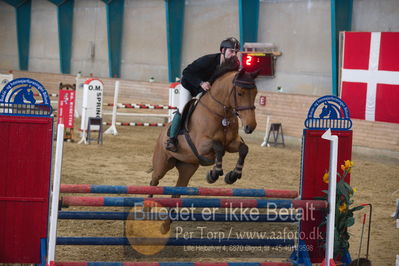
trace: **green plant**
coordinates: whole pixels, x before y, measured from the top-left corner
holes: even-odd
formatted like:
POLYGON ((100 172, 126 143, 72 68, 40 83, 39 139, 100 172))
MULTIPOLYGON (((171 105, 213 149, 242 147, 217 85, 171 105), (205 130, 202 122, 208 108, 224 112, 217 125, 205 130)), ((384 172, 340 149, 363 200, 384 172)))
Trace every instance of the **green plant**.
MULTIPOLYGON (((349 240, 350 236, 348 232, 348 227, 354 225, 355 221, 353 213, 363 208, 363 206, 352 207, 354 202, 352 198, 357 189, 352 188, 345 180, 350 172, 353 166, 353 162, 349 160, 345 160, 343 165, 341 165, 342 175, 337 171, 336 203, 335 210, 335 221, 334 244, 334 257, 343 256, 345 252, 349 249, 349 240)), ((323 177, 323 182, 328 183, 329 181, 329 174, 330 173, 326 172, 323 177)), ((328 190, 322 190, 325 194, 324 199, 328 199, 328 190)), ((321 225, 325 225, 327 217, 321 225)))

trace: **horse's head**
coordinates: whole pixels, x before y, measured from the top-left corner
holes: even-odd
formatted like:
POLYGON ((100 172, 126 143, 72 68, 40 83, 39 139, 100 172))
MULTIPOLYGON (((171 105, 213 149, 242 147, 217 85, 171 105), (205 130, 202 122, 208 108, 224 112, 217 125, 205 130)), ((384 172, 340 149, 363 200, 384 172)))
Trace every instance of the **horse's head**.
POLYGON ((258 75, 260 71, 251 72, 247 72, 243 69, 237 73, 233 80, 232 98, 230 96, 231 105, 237 113, 243 125, 244 131, 247 135, 254 131, 257 125, 255 114, 255 105, 254 105, 257 92, 257 88, 255 83, 255 79, 258 75))

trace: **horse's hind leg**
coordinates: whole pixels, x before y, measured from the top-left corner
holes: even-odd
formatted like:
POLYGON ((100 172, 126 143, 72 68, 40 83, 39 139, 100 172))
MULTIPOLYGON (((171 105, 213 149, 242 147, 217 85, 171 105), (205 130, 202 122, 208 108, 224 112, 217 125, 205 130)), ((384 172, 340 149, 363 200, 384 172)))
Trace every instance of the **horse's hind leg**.
POLYGON ((215 164, 212 170, 209 171, 206 178, 209 184, 216 182, 217 179, 225 173, 223 173, 222 164, 222 159, 225 153, 225 151, 223 145, 219 142, 214 141, 213 144, 213 149, 215 153, 215 164))
MULTIPOLYGON (((167 154, 161 149, 158 147, 159 149, 156 148, 153 155, 153 168, 152 177, 150 182, 150 186, 156 186, 159 184, 159 180, 163 178, 168 171, 172 169, 175 165, 176 163, 176 159, 172 157, 167 156, 167 154)), ((143 211, 148 214, 151 212, 153 206, 143 206, 143 211)), ((152 199, 153 195, 151 194, 147 196, 152 199)))
MULTIPOLYGON (((196 164, 191 164, 185 163, 178 161, 176 164, 176 168, 178 169, 179 175, 176 185, 176 187, 186 187, 188 184, 190 179, 196 171, 200 165, 196 164)), ((164 235, 165 234, 170 230, 171 220, 169 219, 163 222, 161 227, 161 231, 164 235)), ((181 196, 179 195, 172 195, 172 198, 178 198, 181 196)))
POLYGON ((242 174, 242 169, 244 165, 244 162, 249 150, 247 145, 241 140, 237 140, 232 143, 228 148, 228 152, 239 152, 239 156, 235 169, 226 174, 225 178, 225 182, 228 184, 233 184, 236 180, 241 178, 242 174))
MULTIPOLYGON (((159 180, 163 178, 168 171, 172 169, 175 165, 176 163, 176 159, 172 157, 168 157, 166 153, 162 150, 157 151, 159 152, 154 152, 153 159, 153 170, 152 177, 150 182, 150 186, 156 186, 159 184, 159 180)), ((149 195, 150 198, 154 195, 149 195)))

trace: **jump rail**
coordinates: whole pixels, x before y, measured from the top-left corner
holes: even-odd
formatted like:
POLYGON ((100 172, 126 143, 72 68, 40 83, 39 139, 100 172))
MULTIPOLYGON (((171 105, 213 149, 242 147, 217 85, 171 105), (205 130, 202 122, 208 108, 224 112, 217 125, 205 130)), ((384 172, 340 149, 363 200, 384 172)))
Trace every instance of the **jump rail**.
MULTIPOLYGON (((145 123, 139 122, 115 122, 115 125, 118 126, 136 126, 153 127, 162 127, 166 126, 166 123, 145 123)), ((113 125, 112 122, 103 122, 103 125, 108 125, 112 126, 113 125)))
MULTIPOLYGON (((167 105, 160 105, 144 104, 126 103, 118 103, 116 104, 117 108, 139 109, 150 109, 169 110, 174 110, 178 108, 173 106, 167 105)), ((103 106, 108 106, 112 107, 115 105, 112 103, 104 103, 103 106)))
POLYGON ((291 190, 256 189, 232 188, 216 188, 194 187, 172 187, 168 186, 164 187, 152 186, 123 186, 101 185, 79 184, 61 184, 61 193, 94 193, 117 194, 142 194, 165 195, 185 195, 208 196, 224 196, 247 197, 256 197, 279 198, 298 198, 298 192, 291 190))
MULTIPOLYGON (((172 221, 183 221, 187 222, 191 221, 202 222, 272 222, 283 223, 281 222, 291 223, 298 222, 300 218, 295 215, 275 214, 251 214, 251 216, 243 215, 229 215, 218 213, 214 213, 212 219, 207 219, 202 213, 193 213, 187 216, 187 213, 173 212, 167 215, 166 217, 172 221)), ((79 220, 128 220, 131 213, 127 212, 105 212, 83 211, 60 211, 58 218, 66 220, 70 219, 79 220)), ((150 213, 150 215, 145 214, 144 212, 143 217, 139 217, 143 220, 165 220, 165 213, 150 213)))
POLYGON ((111 126, 103 134, 108 134, 117 135, 118 133, 116 126, 137 126, 158 127, 162 127, 166 126, 166 123, 146 123, 124 122, 116 122, 117 116, 124 116, 155 117, 168 118, 169 121, 171 121, 172 110, 178 109, 172 105, 172 96, 170 91, 169 94, 169 105, 162 105, 140 104, 118 103, 119 93, 119 88, 120 82, 116 80, 115 84, 114 97, 114 103, 108 103, 102 105, 104 106, 109 106, 113 107, 111 113, 104 113, 104 115, 112 115, 112 119, 111 122, 105 122, 102 124, 111 126), (168 114, 139 113, 124 113, 118 112, 118 108, 144 109, 161 110, 168 110, 168 114))
POLYGON ((195 246, 230 246, 234 245, 251 246, 295 246, 295 241, 291 239, 253 239, 219 238, 214 239, 198 238, 185 239, 183 238, 134 238, 130 239, 125 237, 57 237, 56 245, 133 245, 155 245, 178 246, 192 245, 195 246))
POLYGON ((288 209, 292 208, 299 209, 297 208, 307 209, 312 208, 313 210, 326 209, 328 206, 328 202, 321 200, 282 200, 256 199, 224 198, 220 199, 208 198, 164 198, 120 197, 87 197, 65 196, 61 198, 62 207, 77 206, 101 206, 124 207, 134 207, 134 206, 151 204, 151 202, 155 202, 161 204, 162 207, 188 207, 203 208, 207 207, 222 208, 284 208, 288 209))

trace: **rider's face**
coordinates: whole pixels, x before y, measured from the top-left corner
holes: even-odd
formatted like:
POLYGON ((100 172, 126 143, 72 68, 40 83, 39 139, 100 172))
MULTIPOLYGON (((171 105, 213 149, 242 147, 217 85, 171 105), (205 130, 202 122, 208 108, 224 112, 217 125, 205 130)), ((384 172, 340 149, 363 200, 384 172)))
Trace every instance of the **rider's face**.
POLYGON ((224 50, 224 56, 227 60, 228 59, 232 57, 237 55, 238 50, 237 50, 230 48, 223 48, 224 50))

